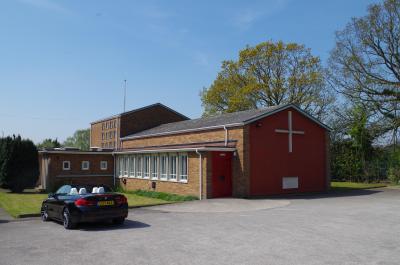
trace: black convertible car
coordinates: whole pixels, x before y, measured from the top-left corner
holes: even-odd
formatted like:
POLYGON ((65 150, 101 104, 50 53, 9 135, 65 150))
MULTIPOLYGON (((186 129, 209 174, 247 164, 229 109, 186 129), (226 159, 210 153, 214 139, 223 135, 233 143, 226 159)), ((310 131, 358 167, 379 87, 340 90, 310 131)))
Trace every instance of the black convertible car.
POLYGON ((41 209, 41 216, 43 221, 47 221, 51 219, 63 222, 64 227, 67 229, 75 228, 78 223, 83 222, 95 222, 111 220, 114 224, 122 224, 127 216, 128 214, 128 206, 127 199, 124 195, 112 192, 110 188, 103 186, 101 187, 65 185, 58 189, 56 193, 50 194, 47 199, 43 201, 41 209))

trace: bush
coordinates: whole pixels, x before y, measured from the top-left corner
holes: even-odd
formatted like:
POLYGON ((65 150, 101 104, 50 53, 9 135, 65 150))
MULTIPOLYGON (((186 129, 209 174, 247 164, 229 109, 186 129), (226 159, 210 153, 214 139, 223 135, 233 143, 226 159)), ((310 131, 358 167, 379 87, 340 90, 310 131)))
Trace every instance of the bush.
POLYGON ((34 187, 39 175, 38 154, 37 149, 33 142, 27 139, 23 139, 19 136, 0 138, 0 186, 9 188, 13 192, 21 192, 26 188, 34 187))
POLYGON ((392 183, 397 185, 400 184, 400 168, 391 167, 390 169, 389 167, 388 173, 388 177, 389 179, 392 183))

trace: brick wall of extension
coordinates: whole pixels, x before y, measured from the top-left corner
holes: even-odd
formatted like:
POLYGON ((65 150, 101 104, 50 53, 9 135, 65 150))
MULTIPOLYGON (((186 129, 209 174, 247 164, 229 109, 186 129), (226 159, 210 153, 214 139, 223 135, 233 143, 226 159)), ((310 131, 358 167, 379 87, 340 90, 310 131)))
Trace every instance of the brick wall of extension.
MULTIPOLYGON (((248 126, 232 128, 228 128, 228 139, 236 141, 236 154, 233 158, 232 163, 232 195, 236 197, 241 197, 248 196, 249 192, 248 170, 246 170, 249 166, 248 153, 249 149, 248 145, 248 141, 244 141, 244 137, 248 137, 248 126)), ((121 148, 125 150, 128 149, 154 146, 173 145, 185 143, 194 143, 219 141, 224 142, 225 138, 225 129, 202 131, 163 136, 123 140, 121 148)), ((175 193, 177 194, 199 196, 200 188, 199 171, 199 155, 195 152, 188 152, 188 181, 187 183, 156 180, 156 190, 175 193)), ((202 152, 202 197, 206 198, 210 198, 212 193, 212 187, 211 183, 212 173, 212 165, 211 152, 202 152)), ((120 179, 121 186, 131 190, 138 189, 151 189, 151 182, 155 180, 131 178, 126 178, 125 183, 120 179)))
POLYGON ((114 180, 113 176, 114 174, 114 159, 111 153, 105 154, 85 154, 69 152, 62 153, 58 152, 54 153, 48 152, 39 152, 40 172, 39 183, 44 187, 45 185, 47 190, 52 191, 65 184, 98 185, 105 185, 113 188, 114 180), (64 170, 63 168, 63 161, 70 161, 70 170, 64 170), (82 168, 82 161, 89 161, 89 170, 83 170, 82 168), (101 161, 107 161, 107 169, 102 170, 100 166, 101 161))

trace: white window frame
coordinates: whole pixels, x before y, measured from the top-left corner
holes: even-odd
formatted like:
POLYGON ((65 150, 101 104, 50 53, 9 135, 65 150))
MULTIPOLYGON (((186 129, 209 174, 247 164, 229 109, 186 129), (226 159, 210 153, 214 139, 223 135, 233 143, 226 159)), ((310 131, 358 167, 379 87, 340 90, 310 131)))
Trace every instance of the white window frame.
POLYGON ((81 164, 81 170, 89 170, 90 168, 90 162, 88 161, 82 161, 81 164))
POLYGON ((129 165, 129 177, 133 178, 135 177, 136 169, 136 157, 133 155, 132 154, 129 158, 130 162, 129 163, 130 167, 129 165))
POLYGON ((178 155, 175 153, 171 153, 169 154, 168 165, 168 179, 171 181, 176 182, 178 179, 178 155), (174 161, 175 163, 176 164, 172 165, 174 161), (172 172, 173 170, 174 168, 174 173, 172 172))
POLYGON ((143 157, 143 177, 144 179, 148 179, 150 178, 151 166, 151 157, 150 155, 146 155, 144 156, 143 157))
POLYGON ((151 170, 150 168, 151 175, 151 179, 156 180, 159 178, 159 156, 157 154, 153 154, 151 157, 151 170))
POLYGON ((128 177, 129 161, 127 156, 123 156, 123 169, 122 171, 123 177, 128 177))
POLYGON ((69 161, 63 161, 62 164, 62 169, 66 171, 67 170, 71 170, 71 162, 69 161), (68 164, 68 167, 65 167, 65 163, 68 164))
POLYGON ((160 155, 160 180, 168 180, 168 155, 164 153, 160 155), (163 173, 162 169, 163 159, 164 157, 165 159, 165 173, 163 173))
POLYGON ((138 178, 142 178, 143 176, 143 156, 139 155, 137 157, 136 163, 137 161, 136 166, 136 177, 138 178))
POLYGON ((188 154, 186 153, 180 153, 179 155, 178 164, 179 172, 178 170, 179 176, 179 181, 182 182, 188 182, 188 154), (186 172, 182 172, 182 158, 187 158, 185 159, 186 167, 186 172))
POLYGON ((100 169, 103 170, 107 170, 108 168, 108 161, 100 161, 100 169))

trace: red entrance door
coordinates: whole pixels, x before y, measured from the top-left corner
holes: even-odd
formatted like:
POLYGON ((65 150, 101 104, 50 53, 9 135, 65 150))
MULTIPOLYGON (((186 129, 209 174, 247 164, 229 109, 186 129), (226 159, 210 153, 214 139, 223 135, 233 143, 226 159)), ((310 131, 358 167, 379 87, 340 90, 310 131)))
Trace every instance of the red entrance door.
POLYGON ((232 196, 232 170, 231 166, 232 154, 231 152, 213 152, 212 159, 212 195, 214 198, 219 197, 227 197, 232 196))

